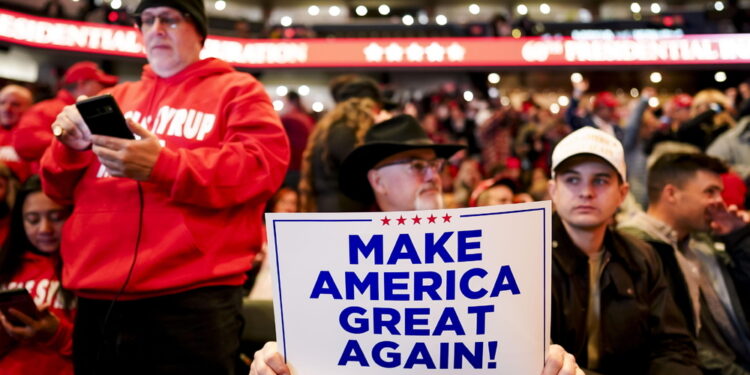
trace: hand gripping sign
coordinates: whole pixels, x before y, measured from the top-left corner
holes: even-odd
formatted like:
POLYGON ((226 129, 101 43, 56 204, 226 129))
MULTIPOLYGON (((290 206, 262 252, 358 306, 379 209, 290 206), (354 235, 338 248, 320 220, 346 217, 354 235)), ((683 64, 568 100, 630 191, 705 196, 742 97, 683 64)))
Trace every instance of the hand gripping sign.
POLYGON ((295 375, 343 374, 537 374, 541 372, 549 343, 550 305, 550 202, 534 203, 448 210, 364 213, 267 214, 266 219, 274 292, 275 317, 279 348, 295 375))

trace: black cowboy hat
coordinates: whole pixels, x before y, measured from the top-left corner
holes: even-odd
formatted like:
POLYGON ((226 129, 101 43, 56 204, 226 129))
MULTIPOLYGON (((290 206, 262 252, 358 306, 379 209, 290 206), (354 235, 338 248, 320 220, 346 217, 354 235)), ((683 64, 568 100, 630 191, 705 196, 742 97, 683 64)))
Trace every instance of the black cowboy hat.
POLYGON ((416 149, 433 149, 439 158, 449 158, 465 146, 454 144, 435 144, 427 135, 419 123, 414 117, 407 115, 400 115, 374 125, 365 134, 364 143, 356 148, 347 156, 342 165, 339 175, 339 184, 342 192, 351 198, 364 203, 371 203, 374 199, 374 194, 367 178, 368 171, 381 161, 390 156, 400 152, 416 149))

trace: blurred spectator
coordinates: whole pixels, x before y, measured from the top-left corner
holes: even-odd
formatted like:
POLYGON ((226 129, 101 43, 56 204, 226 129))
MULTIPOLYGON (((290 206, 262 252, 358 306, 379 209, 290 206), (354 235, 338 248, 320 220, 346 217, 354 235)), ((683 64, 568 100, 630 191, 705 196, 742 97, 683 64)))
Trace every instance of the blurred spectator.
POLYGON ((291 186, 295 187, 299 184, 301 169, 302 157, 310 135, 315 125, 315 121, 303 108, 299 94, 294 91, 290 91, 286 97, 286 103, 281 119, 283 125, 290 143, 291 155, 289 167, 283 186, 291 186))
POLYGON ((461 161, 457 174, 453 182, 453 204, 452 208, 457 207, 467 207, 473 190, 482 181, 483 177, 481 170, 481 165, 478 159, 471 157, 461 161))
POLYGON ((592 106, 592 112, 578 107, 584 93, 588 90, 589 84, 587 80, 583 80, 579 82, 573 82, 573 92, 570 104, 565 114, 565 121, 575 130, 585 126, 589 126, 594 127, 614 136, 619 140, 623 139, 623 130, 618 124, 617 108, 619 105, 617 98, 611 93, 606 91, 600 92, 594 96, 592 106))
POLYGON ((492 19, 490 24, 492 31, 493 36, 500 37, 506 37, 511 36, 512 30, 512 26, 510 18, 507 14, 497 13, 492 19))
POLYGON ((30 90, 21 86, 12 84, 4 87, 0 92, 0 160, 6 163, 13 171, 20 180, 24 180, 30 173, 31 167, 21 162, 21 160, 12 144, 13 134, 18 128, 18 124, 22 116, 33 103, 33 96, 30 90))
POLYGON ((645 87, 640 91, 641 95, 635 106, 631 111, 625 127, 624 139, 622 140, 627 167, 627 180, 630 186, 630 192, 635 198, 642 208, 647 206, 648 198, 646 182, 647 167, 646 169, 647 154, 646 149, 647 141, 651 136, 653 132, 658 130, 661 125, 658 119, 649 111, 649 100, 656 95, 656 90, 651 87, 645 87))
POLYGON ((491 170, 500 165, 505 166, 508 158, 512 155, 513 149, 513 140, 521 125, 521 114, 508 105, 495 110, 493 114, 479 129, 479 142, 482 146, 481 151, 482 160, 487 170, 491 170))
POLYGON ((515 182, 513 180, 506 178, 502 178, 500 179, 491 179, 485 180, 479 183, 472 193, 469 205, 471 207, 497 205, 514 203, 517 190, 515 182))
POLYGON ((711 143, 706 152, 711 155, 723 160, 729 164, 745 181, 750 181, 750 115, 741 119, 738 125, 722 134, 715 140, 711 143))
POLYGON ((426 113, 423 117, 420 123, 427 135, 433 142, 438 144, 447 143, 454 143, 454 142, 449 133, 441 129, 438 120, 437 116, 433 113, 426 113))
POLYGON ((55 18, 64 18, 65 15, 63 6, 60 0, 49 0, 43 5, 42 12, 45 16, 55 18))
POLYGON ((681 124, 676 134, 676 139, 681 142, 692 144, 696 146, 703 151, 722 133, 735 125, 735 121, 730 111, 733 111, 733 105, 727 96, 715 89, 707 89, 701 91, 694 96, 691 108, 691 119, 681 124))
POLYGON ((309 138, 303 157, 299 187, 301 210, 305 212, 326 212, 365 211, 370 208, 344 195, 339 188, 339 169, 345 157, 358 145, 362 143, 365 132, 376 122, 387 114, 381 112, 386 103, 376 81, 368 78, 348 76, 342 84, 339 77, 331 84, 331 91, 338 104, 318 122, 309 138))
POLYGON ((119 79, 115 76, 106 74, 94 62, 84 61, 73 64, 67 69, 61 81, 61 87, 54 98, 42 101, 31 106, 25 113, 18 124, 17 128, 13 135, 12 142, 20 158, 27 162, 33 163, 33 173, 38 167, 38 161, 54 137, 52 133, 51 126, 57 116, 66 105, 74 104, 79 96, 93 96, 103 89, 115 85, 119 79))
POLYGON ((17 179, 14 174, 8 166, 1 162, 0 163, 0 243, 4 243, 10 231, 10 215, 16 199, 16 195, 19 188, 19 184, 17 179))
MULTIPOLYGON (((268 260, 266 236, 264 234, 264 243, 261 250, 256 256, 253 261, 253 266, 248 276, 250 281, 246 285, 250 290, 248 298, 260 300, 271 300, 273 297, 272 283, 268 260)), ((299 212, 299 195, 295 189, 287 187, 282 187, 267 203, 266 212, 279 213, 290 213, 299 212)), ((264 231, 266 230, 264 217, 264 231)))

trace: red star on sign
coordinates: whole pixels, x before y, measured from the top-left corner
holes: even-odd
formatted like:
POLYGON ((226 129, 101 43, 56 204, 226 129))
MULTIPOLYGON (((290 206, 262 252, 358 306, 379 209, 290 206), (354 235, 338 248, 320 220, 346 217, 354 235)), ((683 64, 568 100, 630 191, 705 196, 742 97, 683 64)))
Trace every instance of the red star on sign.
POLYGON ((398 225, 405 225, 406 218, 405 218, 402 216, 401 216, 397 219, 396 220, 398 221, 398 225))
POLYGON ((382 224, 383 225, 390 225, 390 220, 392 219, 387 218, 387 216, 382 219, 381 218, 382 224))
POLYGON ((421 218, 417 215, 416 214, 414 218, 412 218, 413 222, 413 224, 421 224, 421 218))
POLYGON ((435 221, 437 218, 437 217, 431 214, 428 218, 427 216, 428 222, 429 223, 435 223, 435 221))
POLYGON ((449 216, 446 212, 445 216, 442 217, 444 223, 449 222, 450 222, 450 220, 452 216, 449 216))

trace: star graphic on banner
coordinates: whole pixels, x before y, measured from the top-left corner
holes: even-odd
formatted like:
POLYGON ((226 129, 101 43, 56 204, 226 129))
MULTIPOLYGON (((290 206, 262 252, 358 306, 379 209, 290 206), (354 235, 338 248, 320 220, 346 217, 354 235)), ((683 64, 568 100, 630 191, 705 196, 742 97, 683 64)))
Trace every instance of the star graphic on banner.
POLYGON ((411 62, 420 62, 424 60, 424 48, 417 43, 413 41, 406 49, 407 60, 411 62))
POLYGON ((387 216, 382 219, 381 218, 382 224, 383 225, 390 225, 390 223, 391 219, 387 218, 387 216))
POLYGON ((421 224, 421 218, 417 215, 416 214, 414 218, 412 218, 413 222, 413 224, 421 224))
POLYGON ((436 42, 432 42, 425 50, 427 57, 428 62, 442 62, 444 59, 445 49, 440 45, 436 42))
POLYGON ((466 51, 464 47, 454 41, 446 50, 448 56, 448 60, 454 62, 459 62, 464 60, 465 53, 466 51))
POLYGON ((369 62, 381 62, 383 59, 383 55, 384 51, 382 47, 376 43, 372 42, 363 51, 366 56, 366 60, 369 62))
POLYGON ((403 61, 404 49, 395 42, 387 46, 385 50, 386 58, 387 62, 399 62, 403 61))
POLYGON ((398 221, 398 225, 405 225, 406 218, 405 218, 402 216, 401 216, 397 219, 396 220, 398 221))
POLYGON ((428 222, 429 223, 435 223, 435 220, 438 218, 432 214, 428 217, 427 216, 428 222))
POLYGON ((451 216, 446 213, 445 216, 442 217, 444 223, 449 222, 452 217, 453 216, 451 216))

